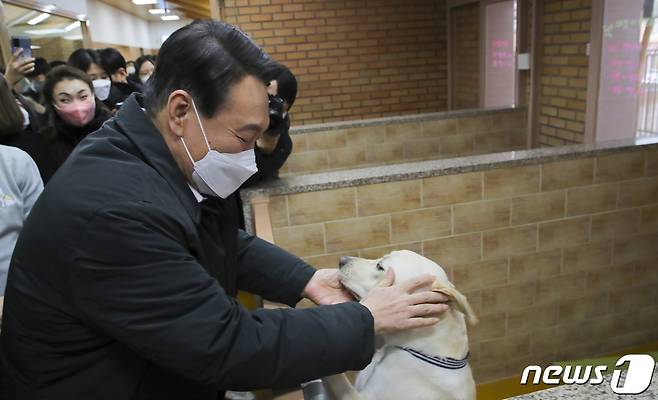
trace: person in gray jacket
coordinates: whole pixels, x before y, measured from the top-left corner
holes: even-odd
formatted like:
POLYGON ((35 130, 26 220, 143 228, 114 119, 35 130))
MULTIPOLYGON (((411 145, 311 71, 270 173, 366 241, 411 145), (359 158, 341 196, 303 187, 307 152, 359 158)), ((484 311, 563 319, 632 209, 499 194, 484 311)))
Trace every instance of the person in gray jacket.
MULTIPOLYGON (((0 296, 4 295, 10 261, 16 242, 24 222, 43 189, 43 184, 36 164, 28 154, 18 148, 0 145, 0 296)), ((0 316, 2 312, 0 308, 0 316)))
POLYGON ((270 61, 250 39, 233 26, 213 21, 199 21, 175 31, 163 45, 146 96, 131 94, 115 117, 81 141, 47 186, 26 222, 12 259, 6 291, 4 325, 0 337, 0 375, 3 400, 54 399, 222 399, 224 390, 245 390, 269 387, 285 387, 351 369, 362 369, 373 356, 375 334, 435 324, 447 298, 429 290, 432 278, 381 286, 356 303, 339 284, 336 270, 316 270, 297 257, 239 229, 232 194, 255 170, 254 143, 269 125, 266 85, 270 61), (323 306, 304 310, 247 310, 234 299, 238 288, 293 307, 303 296, 323 306))

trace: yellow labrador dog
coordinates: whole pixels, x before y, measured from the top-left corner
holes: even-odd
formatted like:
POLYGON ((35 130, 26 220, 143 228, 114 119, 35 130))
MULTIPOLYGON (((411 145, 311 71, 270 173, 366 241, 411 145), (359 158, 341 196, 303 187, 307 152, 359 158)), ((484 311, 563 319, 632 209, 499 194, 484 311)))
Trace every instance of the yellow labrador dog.
POLYGON ((393 252, 376 261, 342 256, 340 263, 340 281, 359 299, 365 297, 384 277, 388 268, 393 268, 397 279, 406 280, 428 274, 436 276, 433 289, 450 297, 450 309, 443 314, 439 323, 430 327, 418 328, 377 338, 378 348, 370 364, 357 377, 356 386, 352 385, 344 374, 324 378, 323 383, 334 400, 396 400, 403 399, 426 400, 475 400, 475 385, 467 359, 469 354, 466 321, 473 326, 477 320, 467 300, 448 279, 443 269, 432 261, 416 253, 404 250, 393 252))

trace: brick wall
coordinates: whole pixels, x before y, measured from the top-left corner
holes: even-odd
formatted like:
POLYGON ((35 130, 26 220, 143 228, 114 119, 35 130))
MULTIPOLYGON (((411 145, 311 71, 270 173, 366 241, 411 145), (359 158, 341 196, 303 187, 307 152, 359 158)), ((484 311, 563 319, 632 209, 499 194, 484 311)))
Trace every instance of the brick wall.
POLYGON ((480 3, 474 3, 454 8, 451 12, 451 21, 453 32, 452 40, 454 60, 452 60, 454 74, 453 85, 453 109, 479 108, 480 74, 480 3))
POLYGON ((300 89, 292 116, 294 125, 438 111, 447 109, 447 50, 445 18, 445 0, 412 0, 401 2, 390 0, 373 1, 357 0, 226 0, 224 12, 226 22, 238 25, 268 52, 273 58, 286 64, 299 79, 300 89))
POLYGON ((539 112, 540 123, 538 144, 542 146, 553 146, 583 142, 587 92, 588 57, 586 55, 586 45, 590 38, 591 0, 544 0, 543 5, 543 14, 539 17, 542 31, 541 42, 541 58, 539 112))
POLYGON ((658 151, 654 145, 652 150, 625 150, 611 155, 402 181, 272 197, 269 202, 275 242, 317 267, 335 268, 341 255, 378 258, 395 249, 410 249, 434 260, 444 268, 453 282, 469 299, 480 319, 480 324, 469 329, 471 361, 477 383, 481 383, 519 374, 526 365, 597 356, 658 340, 658 253, 655 245, 658 240, 658 151))
POLYGON ((468 115, 450 114, 434 118, 430 117, 414 118, 407 122, 392 121, 387 123, 366 125, 359 123, 346 127, 342 122, 340 129, 331 129, 302 133, 292 133, 293 152, 280 171, 281 175, 311 173, 407 162, 524 149, 527 141, 527 113, 525 109, 470 113, 468 115))

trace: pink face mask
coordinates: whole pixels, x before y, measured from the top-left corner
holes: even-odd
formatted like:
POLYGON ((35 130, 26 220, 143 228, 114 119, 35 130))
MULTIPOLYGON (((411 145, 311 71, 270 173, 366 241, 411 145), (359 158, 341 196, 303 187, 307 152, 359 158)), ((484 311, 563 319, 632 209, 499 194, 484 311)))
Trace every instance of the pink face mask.
POLYGON ((82 127, 86 125, 94 118, 95 112, 95 98, 90 96, 87 100, 75 100, 73 103, 60 106, 54 105, 57 113, 65 122, 73 126, 82 127))

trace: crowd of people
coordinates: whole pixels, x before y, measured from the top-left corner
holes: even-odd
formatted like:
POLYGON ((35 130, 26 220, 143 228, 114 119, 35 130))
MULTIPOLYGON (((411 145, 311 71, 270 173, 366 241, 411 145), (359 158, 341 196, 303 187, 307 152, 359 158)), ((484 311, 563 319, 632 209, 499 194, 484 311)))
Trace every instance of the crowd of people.
MULTIPOLYGON (((20 49, 15 53, 4 71, 0 69, 0 147, 3 155, 8 152, 5 161, 14 158, 25 158, 24 162, 37 167, 11 171, 13 180, 22 179, 32 182, 41 182, 36 187, 46 185, 78 144, 116 114, 131 93, 143 93, 156 67, 156 57, 152 55, 142 55, 134 61, 127 61, 116 48, 92 49, 81 48, 74 51, 66 62, 55 60, 50 62, 42 57, 23 57, 20 49), (4 147, 17 148, 28 154, 22 154, 4 147)), ((256 144, 254 150, 259 171, 244 184, 246 186, 278 177, 278 172, 292 151, 292 142, 288 133, 290 125, 288 111, 294 102, 297 92, 297 82, 294 76, 285 66, 277 64, 279 70, 267 88, 273 105, 272 120, 281 122, 272 125, 256 144)), ((0 240, 7 243, 0 256, 0 297, 4 292, 4 285, 13 247, 22 223, 13 222, 10 227, 0 226, 0 240)), ((40 188, 29 193, 31 203, 37 198, 40 188)), ((0 170, 1 179, 9 179, 10 170, 0 170)), ((24 207, 19 214, 24 220, 29 212, 29 207, 24 207)), ((236 196, 238 214, 242 225, 240 198, 236 196)), ((11 196, 1 191, 0 196, 11 196)))

